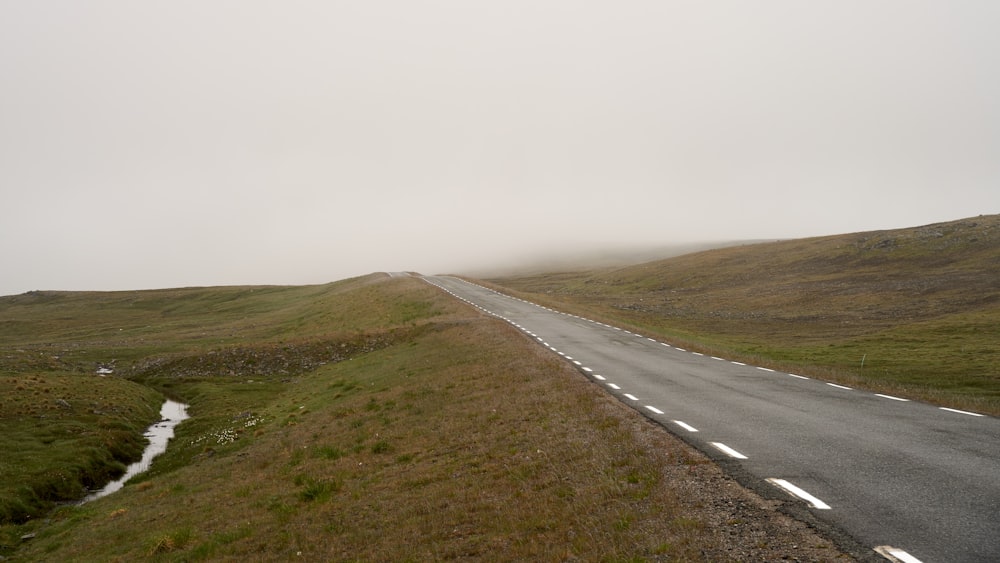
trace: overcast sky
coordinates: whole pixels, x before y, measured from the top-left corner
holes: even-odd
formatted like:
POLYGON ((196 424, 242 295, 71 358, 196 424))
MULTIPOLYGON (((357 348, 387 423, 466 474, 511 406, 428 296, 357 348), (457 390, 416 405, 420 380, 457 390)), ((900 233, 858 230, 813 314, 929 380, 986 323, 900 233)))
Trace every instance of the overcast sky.
POLYGON ((790 238, 912 226, 1000 212, 1000 1, 942 1, 471 1, 36 1, 0 0, 0 296, 36 289, 105 290, 207 285, 320 283, 383 270, 459 272, 554 252, 739 239, 790 238))

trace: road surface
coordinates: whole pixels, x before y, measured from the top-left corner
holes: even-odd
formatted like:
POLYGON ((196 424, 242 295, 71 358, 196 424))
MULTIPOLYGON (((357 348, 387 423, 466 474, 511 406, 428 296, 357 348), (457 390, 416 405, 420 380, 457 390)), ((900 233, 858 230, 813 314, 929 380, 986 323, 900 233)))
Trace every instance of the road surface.
POLYGON ((559 354, 594 382, 709 455, 744 484, 773 497, 779 494, 792 501, 792 512, 835 533, 843 533, 864 556, 909 562, 1000 562, 1000 419, 901 399, 691 352, 665 342, 594 321, 558 312, 451 277, 429 275, 423 279, 488 313, 507 321, 554 354, 559 354))

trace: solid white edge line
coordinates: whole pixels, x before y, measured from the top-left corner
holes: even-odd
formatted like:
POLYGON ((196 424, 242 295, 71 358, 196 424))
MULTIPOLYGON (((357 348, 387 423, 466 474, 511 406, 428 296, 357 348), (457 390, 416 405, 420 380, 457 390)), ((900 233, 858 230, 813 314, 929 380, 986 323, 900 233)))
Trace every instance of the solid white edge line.
POLYGON ((691 432, 698 432, 698 430, 692 426, 682 421, 678 420, 674 420, 671 422, 673 422, 679 426, 691 432))
POLYGON ((909 400, 904 398, 896 397, 888 395, 876 393, 875 396, 902 402, 908 402, 909 400))
POLYGON ((983 417, 984 415, 976 413, 949 408, 945 407, 938 407, 942 410, 962 414, 978 417, 983 417))
POLYGON ((830 509, 830 506, 802 489, 783 479, 771 478, 767 478, 766 481, 807 502, 814 508, 823 510, 830 509))
POLYGON ((709 442, 713 446, 731 457, 738 459, 749 459, 745 455, 726 445, 720 442, 709 442))
POLYGON ((656 414, 664 414, 664 412, 652 406, 646 405, 645 408, 656 414))
POLYGON ((628 398, 633 401, 638 401, 638 398, 633 395, 627 393, 623 395, 627 398, 628 398))
POLYGON ((922 561, 913 556, 901 549, 890 546, 877 546, 874 550, 875 552, 892 561, 897 561, 901 563, 922 563, 922 561))

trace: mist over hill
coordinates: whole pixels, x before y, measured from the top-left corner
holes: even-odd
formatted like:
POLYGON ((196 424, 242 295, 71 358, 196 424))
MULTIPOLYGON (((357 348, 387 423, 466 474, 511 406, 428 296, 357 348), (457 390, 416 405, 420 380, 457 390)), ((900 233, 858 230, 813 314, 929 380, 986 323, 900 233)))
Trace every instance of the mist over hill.
POLYGON ((539 273, 492 278, 493 283, 530 294, 529 298, 556 301, 652 331, 687 339, 697 346, 871 386, 887 385, 897 392, 929 400, 964 401, 980 409, 1000 412, 1000 235, 1000 214, 982 216, 909 228, 873 231, 717 248, 621 267, 583 271, 539 273))
POLYGON ((651 245, 614 245, 573 248, 558 251, 552 250, 533 252, 527 251, 521 259, 508 259, 489 266, 478 266, 459 272, 473 277, 488 278, 536 274, 548 272, 581 271, 608 268, 615 268, 674 257, 705 250, 760 243, 764 240, 739 240, 709 241, 692 243, 651 245))

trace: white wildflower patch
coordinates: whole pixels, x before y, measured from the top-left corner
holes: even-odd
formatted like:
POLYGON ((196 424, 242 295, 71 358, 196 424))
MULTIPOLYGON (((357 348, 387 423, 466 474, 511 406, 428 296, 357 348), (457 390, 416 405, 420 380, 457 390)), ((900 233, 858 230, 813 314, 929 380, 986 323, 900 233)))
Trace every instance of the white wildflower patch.
POLYGON ((233 425, 207 433, 191 441, 189 445, 194 446, 205 444, 210 444, 223 445, 232 443, 238 440, 242 431, 258 426, 264 422, 264 418, 260 416, 249 413, 243 413, 233 419, 233 425))
POLYGON ((243 425, 244 428, 251 428, 258 425, 258 424, 263 422, 263 418, 255 415, 246 418, 243 425))

